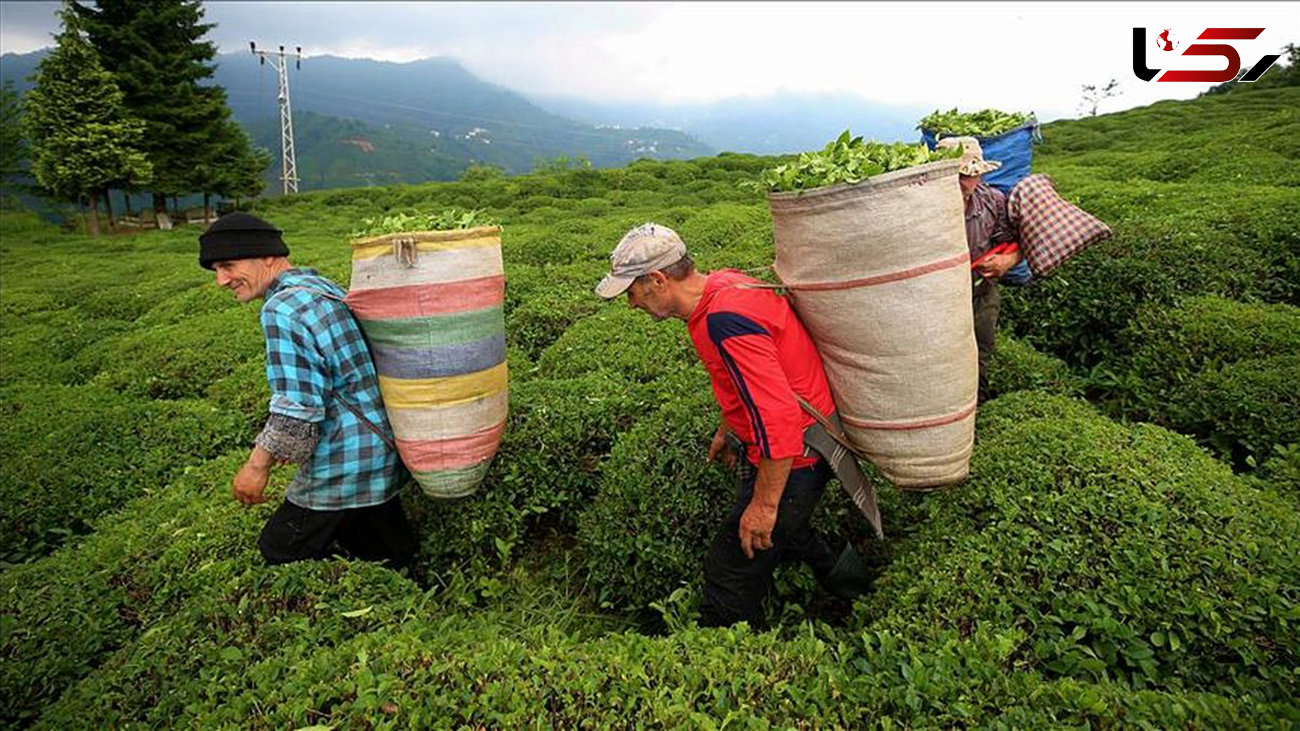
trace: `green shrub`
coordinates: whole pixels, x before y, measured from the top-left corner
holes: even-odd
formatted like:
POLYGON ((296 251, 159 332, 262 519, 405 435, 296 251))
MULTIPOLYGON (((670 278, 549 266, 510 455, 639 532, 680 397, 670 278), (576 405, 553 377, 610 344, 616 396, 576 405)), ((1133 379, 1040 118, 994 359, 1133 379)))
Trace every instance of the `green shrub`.
POLYGON ((196 316, 171 325, 133 331, 121 337, 99 343, 87 349, 78 359, 92 359, 101 364, 99 374, 92 380, 93 384, 132 395, 158 399, 196 398, 202 396, 213 383, 233 372, 245 362, 263 359, 265 346, 256 314, 243 308, 196 316))
POLYGON ((679 393, 666 397, 660 410, 639 420, 633 428, 621 436, 610 455, 597 496, 579 520, 578 540, 584 551, 591 584, 602 605, 642 613, 651 602, 662 600, 684 583, 699 584, 704 553, 735 493, 735 482, 720 466, 706 461, 708 443, 717 427, 719 414, 708 389, 683 385, 679 393))
POLYGON ((228 483, 246 455, 236 454, 187 471, 175 484, 132 501, 122 500, 120 513, 103 518, 94 534, 44 559, 0 572, 0 688, 7 702, 0 711, 0 720, 9 725, 30 718, 151 623, 174 612, 195 590, 228 577, 238 568, 260 561, 254 540, 270 508, 244 509, 229 496, 228 483))
POLYGON ((1295 504, 1300 500, 1300 443, 1275 446, 1272 454, 1259 468, 1251 478, 1254 483, 1265 489, 1273 490, 1295 504))
POLYGON ((1200 372, 1184 390, 1172 394, 1177 401, 1163 410, 1177 430, 1188 432, 1213 449, 1216 454, 1240 469, 1264 460, 1272 453, 1275 446, 1300 441, 1300 361, 1300 354, 1243 360, 1200 372))
POLYGON ((203 401, 159 402, 141 401, 91 386, 22 386, 0 389, 0 492, 6 507, 0 527, 0 556, 18 560, 45 553, 69 537, 86 531, 88 520, 121 507, 126 501, 150 490, 159 489, 186 467, 251 441, 253 436, 235 414, 226 413, 203 401))
POLYGON ((1146 307, 1123 333, 1120 350, 1123 355, 1106 364, 1103 396, 1115 414, 1154 422, 1191 435, 1239 468, 1264 459, 1275 445, 1300 440, 1300 432, 1295 415, 1300 398, 1296 353, 1300 351, 1300 309, 1287 305, 1242 304, 1215 297, 1198 297, 1169 308, 1146 307))
POLYGON ((1136 688, 1215 692, 1292 704, 1300 665, 1300 637, 1292 626, 1300 608, 1300 515, 1275 497, 1249 488, 1224 466, 1206 457, 1191 441, 1150 425, 1120 426, 1100 416, 1083 403, 1035 392, 1020 392, 993 401, 982 409, 970 483, 926 498, 922 523, 877 582, 875 595, 859 606, 863 628, 907 633, 917 641, 951 632, 1022 630, 1026 635, 1013 656, 1049 677, 1067 677, 1089 682, 1111 680, 1136 688))
POLYGON ((131 324, 122 320, 96 319, 75 308, 39 311, 12 317, 6 316, 0 339, 0 383, 28 382, 46 384, 74 384, 86 381, 99 370, 98 359, 84 352, 99 343, 118 337, 131 329, 131 324))
POLYGON ((996 351, 991 358, 989 368, 989 386, 990 398, 1015 391, 1036 390, 1075 396, 1083 394, 1083 379, 1075 375, 1063 361, 1035 350, 1031 345, 1002 333, 998 333, 996 351))
POLYGON ((413 502, 421 529, 423 546, 420 561, 427 573, 440 573, 465 562, 482 571, 513 557, 542 529, 556 529, 571 533, 578 515, 596 494, 605 460, 616 439, 644 414, 653 410, 653 401, 618 373, 599 371, 568 379, 536 379, 511 385, 509 421, 503 443, 477 495, 451 503, 417 498, 413 502))
POLYGON ((546 378, 573 378, 600 369, 611 370, 634 384, 648 382, 691 368, 698 368, 697 359, 683 323, 677 320, 655 322, 643 312, 630 308, 620 299, 604 305, 597 312, 575 322, 541 353, 537 361, 539 376, 546 378))

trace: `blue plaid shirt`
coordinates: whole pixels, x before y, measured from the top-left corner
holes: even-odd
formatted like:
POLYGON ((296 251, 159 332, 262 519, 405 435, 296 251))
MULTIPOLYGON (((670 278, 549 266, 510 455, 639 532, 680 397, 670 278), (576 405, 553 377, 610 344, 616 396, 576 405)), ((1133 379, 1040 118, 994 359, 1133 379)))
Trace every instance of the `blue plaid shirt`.
POLYGON ((300 467, 286 491, 286 499, 299 506, 316 510, 337 510, 382 504, 396 495, 407 474, 398 456, 339 399, 345 398, 391 439, 393 435, 382 406, 377 374, 360 328, 344 304, 317 292, 343 297, 346 292, 311 268, 294 268, 280 274, 268 287, 259 317, 266 341, 266 371, 271 394, 269 422, 257 441, 276 456, 300 462, 300 467), (276 444, 306 445, 297 456, 293 448, 277 449, 276 444))

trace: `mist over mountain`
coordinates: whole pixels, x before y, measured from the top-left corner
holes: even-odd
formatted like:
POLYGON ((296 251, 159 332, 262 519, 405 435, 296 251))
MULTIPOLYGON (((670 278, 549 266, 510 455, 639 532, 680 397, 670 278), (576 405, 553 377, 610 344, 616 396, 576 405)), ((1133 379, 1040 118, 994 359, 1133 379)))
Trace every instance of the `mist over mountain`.
POLYGON ((705 103, 664 104, 660 103, 606 102, 574 97, 529 97, 540 106, 569 117, 606 125, 641 125, 681 130, 718 150, 764 154, 780 154, 820 148, 847 128, 856 134, 883 141, 917 141, 920 137, 914 125, 933 108, 887 105, 844 94, 781 92, 764 97, 740 97, 705 103))

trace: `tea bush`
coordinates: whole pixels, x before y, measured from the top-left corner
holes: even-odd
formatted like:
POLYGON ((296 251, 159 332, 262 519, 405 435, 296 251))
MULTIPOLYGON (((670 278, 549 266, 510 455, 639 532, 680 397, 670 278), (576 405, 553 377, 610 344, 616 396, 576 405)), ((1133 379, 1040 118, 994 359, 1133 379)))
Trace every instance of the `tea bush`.
POLYGON ((511 413, 503 443, 478 494, 452 503, 415 498, 423 540, 420 562, 430 572, 438 572, 451 565, 464 564, 486 571, 505 561, 546 528, 572 531, 578 515, 596 494, 605 459, 616 439, 655 406, 645 393, 616 372, 602 370, 568 379, 539 378, 510 386, 511 413))
POLYGON ((8 702, 0 710, 7 725, 28 719, 153 622, 172 613, 188 596, 208 583, 255 564, 259 559, 254 539, 270 508, 244 509, 229 497, 229 482, 246 455, 235 454, 186 471, 170 488, 124 502, 122 514, 101 519, 94 534, 39 561, 0 572, 0 688, 8 702))
POLYGON ((253 435, 236 416, 202 401, 161 402, 136 400, 93 386, 21 386, 0 389, 0 491, 5 508, 0 529, 0 555, 23 558, 44 553, 71 535, 84 532, 88 521, 106 512, 120 509, 127 500, 163 485, 186 468, 243 443, 251 443, 253 435))
MULTIPOLYGON (((434 503, 411 491, 402 498, 423 539, 413 582, 375 566, 337 561, 265 568, 254 541, 272 505, 243 509, 228 488, 268 402, 255 304, 238 305, 194 262, 196 228, 93 240, 1 215, 0 492, 10 506, 0 530, 26 541, 11 556, 49 550, 74 518, 95 530, 42 558, 0 572, 0 725, 55 727, 691 727, 1290 728, 1300 725, 1296 468, 1293 309, 1300 294, 1300 200, 1295 197, 1295 91, 1245 92, 1048 125, 1036 162, 1068 196, 1113 225, 1116 235, 1031 287, 1006 291, 1006 329, 992 373, 996 398, 981 407, 972 478, 961 487, 922 496, 881 488, 887 540, 866 540, 864 522, 832 487, 817 524, 856 542, 875 577, 874 589, 851 609, 822 604, 807 571, 779 574, 777 631, 698 630, 690 620, 704 552, 735 491, 732 475, 703 459, 719 415, 680 323, 660 323, 593 295, 614 244, 629 227, 651 219, 679 230, 703 270, 769 265, 773 233, 762 196, 737 184, 786 159, 741 155, 451 183, 322 192, 258 200, 252 208, 286 231, 294 259, 346 285, 351 264, 347 236, 361 220, 403 210, 483 209, 503 221, 511 408, 509 430, 480 493, 457 503, 434 503), (1151 425, 1117 425, 1068 395, 1102 396, 1109 414, 1139 416, 1133 405, 1257 470, 1240 479, 1188 440, 1151 425), (627 631, 654 625, 662 637, 627 631)), ((272 501, 293 471, 275 471, 272 501)))
POLYGON ((263 359, 265 347, 256 314, 245 307, 193 317, 171 325, 135 331, 122 337, 102 342, 87 349, 86 357, 99 361, 101 370, 90 383, 131 395, 156 399, 200 398, 214 382, 229 375, 245 362, 263 359))
POLYGON ((1021 629, 1026 635, 1012 656, 1047 676, 1094 681, 1112 680, 1131 687, 1224 692, 1292 705, 1300 675, 1300 638, 1293 626, 1300 609, 1300 514, 1272 495, 1251 489, 1225 467, 1204 455, 1187 439, 1150 425, 1120 426, 1082 403, 1036 392, 1020 392, 999 398, 981 409, 978 441, 969 484, 927 498, 922 523, 876 583, 876 594, 858 606, 863 629, 901 631, 918 640, 951 632, 1021 629))
POLYGON ((1245 304, 1214 297, 1191 298, 1175 307, 1146 307, 1120 337, 1120 352, 1126 354, 1107 364, 1111 372, 1104 396, 1117 414, 1153 421, 1193 436, 1239 467, 1265 459, 1274 446, 1300 440, 1300 427, 1295 416, 1300 399, 1296 354, 1300 352, 1300 309, 1284 304, 1271 305, 1245 304))
POLYGON ((994 397, 1015 391, 1036 390, 1074 396, 1083 396, 1085 379, 1074 374, 1063 361, 1035 350, 1031 345, 1003 333, 998 333, 995 351, 990 360, 989 371, 989 396, 994 397))
POLYGON ((99 370, 98 359, 86 353, 98 343, 120 336, 132 329, 132 324, 124 320, 91 318, 77 308, 39 311, 19 316, 6 316, 0 332, 0 384, 23 382, 50 384, 82 384, 99 370))
POLYGON ((586 554, 591 583, 601 604, 643 612, 650 602, 661 600, 684 583, 697 583, 701 578, 704 553, 717 529, 718 522, 735 497, 736 485, 722 467, 706 461, 708 445, 720 418, 707 388, 683 389, 655 412, 646 416, 620 438, 610 454, 598 495, 579 520, 578 541, 586 554))

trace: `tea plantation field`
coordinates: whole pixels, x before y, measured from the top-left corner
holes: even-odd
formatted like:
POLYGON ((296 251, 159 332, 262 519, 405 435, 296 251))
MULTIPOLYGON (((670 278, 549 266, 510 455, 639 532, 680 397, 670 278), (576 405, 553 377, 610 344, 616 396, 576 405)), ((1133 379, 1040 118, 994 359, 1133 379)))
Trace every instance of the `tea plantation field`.
POLYGON ((197 265, 196 229, 89 240, 12 212, 0 217, 0 694, 0 723, 7 727, 425 728, 608 727, 789 728, 1295 728, 1300 721, 1300 89, 1254 89, 1046 126, 1034 167, 1116 231, 1047 280, 1004 295, 1003 335, 992 373, 995 397, 980 408, 971 480, 959 488, 922 496, 881 488, 888 540, 877 543, 838 491, 828 492, 823 527, 857 541, 875 572, 874 591, 849 605, 829 600, 802 569, 780 574, 770 632, 693 626, 704 545, 732 490, 729 474, 704 460, 717 412, 681 322, 660 322, 591 294, 621 233, 648 219, 677 228, 703 268, 760 268, 772 262, 771 220, 761 196, 739 186, 776 160, 739 155, 467 182, 321 192, 258 202, 253 210, 284 228, 294 259, 346 284, 351 230, 384 211, 484 208, 504 223, 511 413, 506 439, 479 496, 438 505, 413 492, 402 497, 423 541, 413 577, 342 560, 265 568, 254 542, 274 503, 247 509, 231 499, 228 486, 262 420, 267 397, 256 303, 240 306, 197 265))

